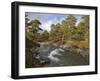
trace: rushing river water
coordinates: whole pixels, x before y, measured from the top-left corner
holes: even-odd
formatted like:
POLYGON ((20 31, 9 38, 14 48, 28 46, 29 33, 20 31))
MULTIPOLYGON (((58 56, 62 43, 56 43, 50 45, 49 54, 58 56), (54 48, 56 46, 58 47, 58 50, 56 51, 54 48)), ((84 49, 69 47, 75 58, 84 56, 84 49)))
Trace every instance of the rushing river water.
POLYGON ((74 50, 72 46, 72 48, 67 48, 69 47, 64 48, 58 47, 54 45, 50 45, 47 43, 40 43, 40 45, 39 50, 38 48, 39 53, 35 58, 39 59, 41 63, 45 63, 45 67, 61 66, 66 66, 81 65, 88 65, 89 63, 89 50, 87 49, 82 49, 76 48, 78 49, 74 48, 74 50))

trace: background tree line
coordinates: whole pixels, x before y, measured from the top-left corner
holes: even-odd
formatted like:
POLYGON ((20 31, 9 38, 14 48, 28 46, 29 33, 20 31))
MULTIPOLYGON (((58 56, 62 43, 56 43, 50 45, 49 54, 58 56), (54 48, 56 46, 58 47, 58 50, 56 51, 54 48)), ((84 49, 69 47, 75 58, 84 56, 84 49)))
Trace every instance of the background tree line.
POLYGON ((77 19, 72 15, 70 15, 61 22, 56 24, 53 24, 52 22, 51 29, 49 32, 46 30, 42 30, 40 27, 40 26, 42 23, 38 20, 37 19, 33 20, 28 23, 29 19, 28 19, 26 14, 26 18, 25 21, 26 19, 25 25, 26 23, 26 38, 33 41, 33 42, 44 41, 50 41, 55 42, 53 41, 57 42, 57 40, 60 41, 65 42, 63 41, 70 40, 88 40, 89 36, 89 16, 86 16, 88 15, 82 17, 79 23, 76 25, 77 21, 77 19), (39 33, 39 31, 42 31, 42 33, 39 33))

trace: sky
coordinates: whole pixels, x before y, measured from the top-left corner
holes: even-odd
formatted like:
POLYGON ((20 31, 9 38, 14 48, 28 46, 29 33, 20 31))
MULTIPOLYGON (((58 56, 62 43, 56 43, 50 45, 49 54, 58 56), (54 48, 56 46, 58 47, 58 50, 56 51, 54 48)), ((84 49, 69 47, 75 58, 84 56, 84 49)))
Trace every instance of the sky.
MULTIPOLYGON (((24 13, 28 15, 29 16, 27 16, 30 21, 35 19, 39 20, 42 24, 41 23, 40 28, 42 28, 44 30, 50 31, 51 30, 51 26, 50 28, 51 24, 54 24, 61 23, 61 21, 68 17, 69 14, 61 14, 47 13, 43 13, 29 12, 24 13)), ((77 24, 80 22, 81 18, 83 15, 80 15, 74 14, 74 18, 75 16, 77 20, 77 24)))

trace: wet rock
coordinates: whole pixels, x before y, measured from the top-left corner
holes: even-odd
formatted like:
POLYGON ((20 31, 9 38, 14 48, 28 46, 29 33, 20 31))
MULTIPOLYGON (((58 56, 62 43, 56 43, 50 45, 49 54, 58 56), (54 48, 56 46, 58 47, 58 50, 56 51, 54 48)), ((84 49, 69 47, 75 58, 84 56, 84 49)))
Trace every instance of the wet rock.
POLYGON ((50 62, 51 61, 47 58, 42 58, 41 60, 40 58, 40 63, 43 64, 49 64, 50 62))

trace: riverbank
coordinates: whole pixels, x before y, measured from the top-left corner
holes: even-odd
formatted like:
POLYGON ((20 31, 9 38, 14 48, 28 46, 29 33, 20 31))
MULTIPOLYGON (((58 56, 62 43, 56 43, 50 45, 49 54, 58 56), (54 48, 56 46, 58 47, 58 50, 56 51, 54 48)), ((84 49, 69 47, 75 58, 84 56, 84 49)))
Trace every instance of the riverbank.
MULTIPOLYGON (((81 48, 77 46, 71 44, 59 45, 57 44, 59 43, 52 43, 52 44, 49 42, 39 42, 40 46, 41 47, 36 48, 37 51, 30 53, 30 55, 30 56, 29 61, 31 58, 31 67, 30 66, 26 68, 28 68, 43 67, 50 67, 65 66, 72 66, 85 65, 89 65, 89 48, 81 48), (64 51, 62 53, 61 49, 62 50, 64 51), (59 60, 58 62, 55 60, 59 60), (61 50, 59 50, 60 48, 61 50)), ((28 53, 27 55, 28 55, 29 55, 28 53)), ((27 56, 25 56, 27 57, 29 57, 27 56)), ((27 61, 28 63, 28 60, 27 61)))

